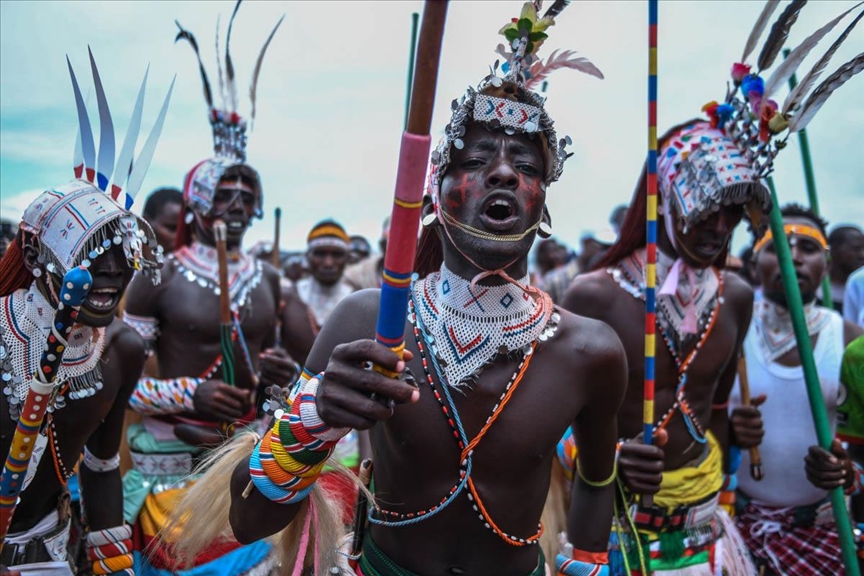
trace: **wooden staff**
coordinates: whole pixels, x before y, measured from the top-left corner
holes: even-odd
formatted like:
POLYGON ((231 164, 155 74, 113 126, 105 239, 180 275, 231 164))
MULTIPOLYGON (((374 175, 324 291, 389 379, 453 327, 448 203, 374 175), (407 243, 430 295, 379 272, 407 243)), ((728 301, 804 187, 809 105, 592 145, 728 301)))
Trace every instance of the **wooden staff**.
MULTIPOLYGON (((390 235, 385 256, 378 318, 376 328, 376 341, 389 347, 401 357, 404 350, 404 333, 411 279, 413 273, 425 178, 431 144, 430 130, 444 27, 448 0, 426 0, 424 7, 407 127, 402 137, 400 154, 391 219, 390 235)), ((381 371, 391 376, 396 374, 381 371)))
MULTIPOLYGON (((359 562, 358 558, 360 554, 366 526, 366 518, 368 503, 368 499, 365 492, 361 489, 358 493, 353 525, 353 535, 349 561, 350 568, 356 568, 359 562)), ((362 486, 369 490, 371 483, 373 461, 368 458, 361 463, 359 473, 359 479, 362 486)))
POLYGON ((45 417, 57 372, 67 345, 67 340, 83 303, 92 285, 91 273, 85 267, 75 267, 63 276, 57 310, 36 372, 33 377, 26 399, 23 405, 0 480, 0 551, 3 547, 17 504, 18 496, 21 491, 35 443, 45 417))
MULTIPOLYGON (((746 357, 742 354, 738 361, 738 371, 741 400, 743 406, 751 406, 751 399, 747 369, 746 357)), ((760 482, 764 477, 761 460, 761 457, 758 446, 749 447, 750 463, 750 474, 753 479, 760 482)))
POLYGON ((233 387, 235 384, 234 351, 232 338, 233 334, 233 318, 231 308, 230 288, 228 276, 227 249, 227 228, 225 223, 221 219, 214 221, 213 228, 217 249, 218 259, 220 296, 220 342, 222 353, 222 380, 233 387))
POLYGON ((280 240, 281 218, 281 208, 277 207, 275 210, 275 222, 274 239, 271 258, 273 266, 279 271, 281 277, 281 259, 280 240))

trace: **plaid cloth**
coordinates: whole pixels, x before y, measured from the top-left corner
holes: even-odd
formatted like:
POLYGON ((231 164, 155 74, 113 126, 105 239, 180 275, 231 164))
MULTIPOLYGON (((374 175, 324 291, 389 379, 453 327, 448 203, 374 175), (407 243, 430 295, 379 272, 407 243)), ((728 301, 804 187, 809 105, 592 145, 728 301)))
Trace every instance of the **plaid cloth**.
POLYGON ((811 522, 807 525, 801 525, 800 516, 797 522, 794 508, 774 508, 750 502, 734 519, 758 568, 765 566, 765 574, 775 574, 779 576, 842 576, 845 572, 841 559, 841 551, 836 527, 833 521, 811 522))

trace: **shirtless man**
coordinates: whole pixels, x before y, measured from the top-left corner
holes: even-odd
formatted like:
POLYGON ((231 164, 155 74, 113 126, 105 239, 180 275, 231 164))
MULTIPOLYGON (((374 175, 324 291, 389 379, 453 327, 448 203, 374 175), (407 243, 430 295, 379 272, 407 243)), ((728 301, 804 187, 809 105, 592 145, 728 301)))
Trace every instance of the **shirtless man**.
MULTIPOLYGON (((538 525, 557 437, 572 425, 585 441, 570 515, 568 556, 559 556, 561 569, 605 570, 605 553, 612 507, 617 407, 623 392, 626 371, 623 351, 613 332, 604 324, 555 309, 548 296, 527 284, 528 255, 537 230, 550 231, 545 202, 547 185, 558 179, 565 156, 540 97, 525 86, 521 52, 511 56, 508 77, 487 77, 476 91, 471 88, 454 112, 445 139, 433 155, 434 169, 424 211, 425 228, 412 295, 413 305, 405 324, 406 353, 403 360, 373 340, 380 293, 369 289, 351 295, 336 308, 314 344, 291 413, 315 401, 315 409, 305 411, 298 434, 327 440, 316 450, 307 447, 296 453, 298 461, 320 461, 340 435, 353 428, 371 431, 377 507, 371 510, 360 566, 363 574, 545 574, 546 564, 538 545, 538 525), (492 103, 520 109, 538 122, 530 133, 509 114, 504 126, 486 113, 492 103), (416 378, 419 387, 363 368, 368 362, 416 378)), ((309 490, 285 476, 284 458, 271 432, 234 470, 230 519, 236 538, 247 543, 276 533, 292 523, 304 525, 297 515, 309 490)), ((290 427, 286 412, 276 426, 290 427)), ((530 3, 522 10, 538 20, 530 3)), ((330 568, 317 566, 315 574, 330 568)))
MULTIPOLYGON (((137 522, 136 551, 145 550, 164 524, 166 514, 187 488, 193 463, 208 446, 219 445, 235 423, 249 423, 256 417, 254 393, 258 381, 286 386, 294 374, 293 365, 282 351, 275 349, 277 316, 280 293, 278 272, 270 265, 241 252, 242 240, 253 219, 262 215, 263 198, 260 176, 246 161, 246 121, 233 111, 208 109, 214 136, 214 156, 195 165, 186 177, 183 190, 184 205, 178 223, 176 250, 166 259, 162 283, 154 289, 145 285, 138 276, 131 282, 124 320, 139 332, 157 356, 159 378, 141 378, 129 403, 133 409, 145 416, 141 424, 130 425, 127 436, 135 468, 124 477, 127 521, 137 522), (219 309, 220 300, 219 269, 213 223, 221 219, 227 228, 228 275, 231 311, 233 316, 234 386, 223 381, 219 309)), ((227 574, 244 573, 267 561, 268 547, 264 542, 248 548, 225 542, 198 558, 197 573, 227 574)), ((172 570, 176 561, 168 546, 155 546, 138 560, 157 569, 172 570)))
MULTIPOLYGON (((70 495, 67 484, 83 452, 83 461, 79 468, 81 496, 89 530, 87 541, 95 573, 132 574, 131 528, 123 522, 122 507, 123 497, 118 452, 122 435, 124 411, 144 364, 144 342, 131 328, 113 319, 119 302, 136 269, 143 271, 142 284, 157 281, 161 251, 148 224, 123 208, 137 191, 132 184, 150 162, 141 161, 131 173, 119 171, 111 189, 118 194, 113 197, 98 187, 106 188, 112 172, 106 169, 101 147, 114 143, 100 142, 98 181, 94 156, 84 152, 73 182, 45 191, 26 208, 16 238, 0 263, 0 376, 4 389, 0 399, 0 453, 5 460, 56 310, 63 275, 76 266, 88 267, 93 283, 79 313, 59 366, 44 425, 39 433, 0 559, 0 574, 72 576, 75 559, 67 548, 70 541, 70 495)), ((96 91, 101 110, 105 97, 98 82, 96 91)), ((89 133, 88 119, 79 115, 79 124, 89 133)))
MULTIPOLYGON (((656 390, 655 397, 658 439, 669 437, 662 449, 631 442, 623 444, 620 457, 621 472, 629 489, 637 493, 657 493, 651 508, 640 504, 634 517, 644 541, 652 542, 650 569, 662 571, 682 559, 688 530, 701 531, 702 537, 690 539, 692 563, 707 563, 709 555, 700 552, 714 549, 718 522, 729 518, 715 515, 718 494, 723 480, 721 465, 729 424, 725 407, 735 376, 738 353, 749 326, 753 300, 752 289, 739 277, 721 271, 732 232, 747 211, 755 227, 771 205, 767 189, 754 181, 754 169, 743 163, 732 165, 739 182, 731 186, 719 185, 703 193, 684 176, 691 165, 698 171, 710 163, 706 158, 724 148, 734 150, 735 145, 723 132, 702 121, 692 121, 671 129, 660 141, 658 229, 656 390), (681 541, 675 552, 659 550, 658 533, 677 535, 681 541), (685 527, 674 515, 686 515, 692 509, 695 521, 685 527), (657 455, 662 461, 637 460, 649 453, 657 455), (679 205, 680 191, 694 202, 679 205), (666 154, 683 149, 690 155, 666 154)), ((642 395, 644 375, 644 322, 646 178, 643 174, 618 240, 594 272, 578 276, 565 297, 564 308, 608 323, 619 336, 627 353, 629 372, 627 392, 618 417, 619 434, 624 438, 639 437, 642 427, 642 395)), ((735 574, 735 565, 724 564, 725 558, 717 556, 716 561, 735 574)), ((639 567, 639 555, 629 554, 630 567, 639 567)))

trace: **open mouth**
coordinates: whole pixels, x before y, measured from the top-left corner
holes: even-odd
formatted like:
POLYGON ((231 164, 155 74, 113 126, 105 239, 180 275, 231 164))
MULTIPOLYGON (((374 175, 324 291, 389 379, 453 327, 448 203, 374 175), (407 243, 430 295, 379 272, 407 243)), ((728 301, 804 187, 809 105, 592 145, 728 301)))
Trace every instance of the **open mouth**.
POLYGON ((88 311, 100 314, 104 314, 112 312, 119 302, 120 296, 120 292, 117 288, 111 287, 106 287, 102 288, 96 288, 90 291, 85 301, 85 306, 88 311))
POLYGON ((480 216, 480 220, 487 229, 500 232, 508 231, 514 228, 518 224, 519 219, 515 197, 509 192, 497 192, 490 196, 484 205, 483 210, 480 216))
POLYGON ((244 231, 246 227, 246 223, 239 221, 230 221, 226 223, 227 232, 236 234, 244 231))

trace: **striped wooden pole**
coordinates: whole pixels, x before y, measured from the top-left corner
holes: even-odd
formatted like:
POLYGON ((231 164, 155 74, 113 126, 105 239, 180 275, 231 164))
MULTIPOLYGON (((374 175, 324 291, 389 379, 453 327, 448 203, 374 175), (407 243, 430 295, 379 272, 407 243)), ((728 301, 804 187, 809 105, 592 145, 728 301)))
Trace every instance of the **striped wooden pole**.
MULTIPOLYGON (((420 220, 425 176, 431 144, 430 130, 444 26, 448 4, 446 0, 426 0, 421 27, 406 130, 403 134, 391 219, 390 235, 385 256, 379 309, 376 330, 376 341, 389 347, 401 357, 404 350, 405 323, 420 220)), ((375 367, 384 374, 395 375, 388 371, 375 367)))
POLYGON ((649 63, 648 86, 648 144, 647 177, 646 277, 645 354, 643 398, 643 440, 645 444, 653 443, 655 372, 656 329, 656 273, 657 251, 657 83, 657 38, 658 0, 649 0, 649 63))

